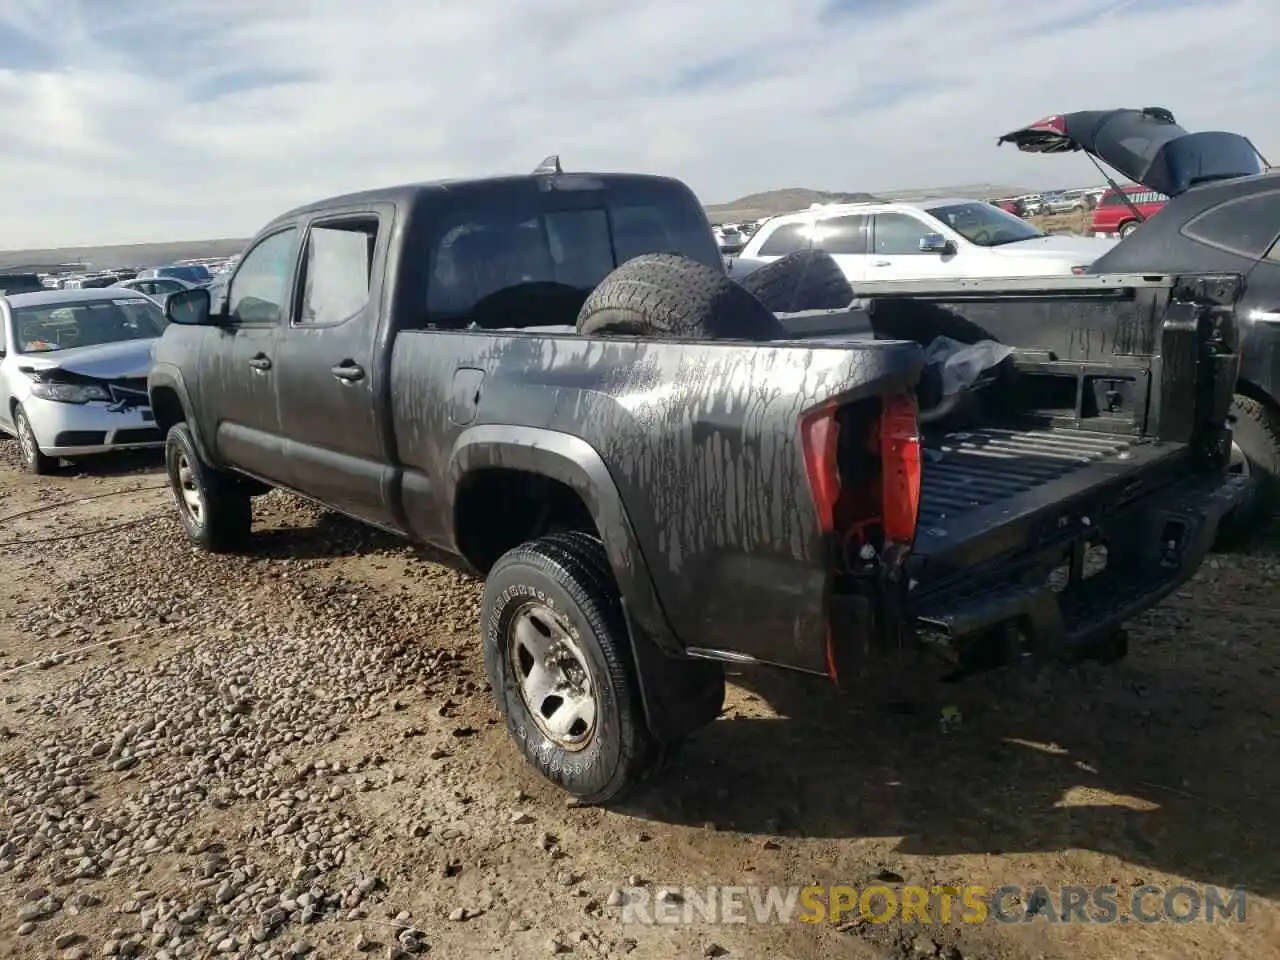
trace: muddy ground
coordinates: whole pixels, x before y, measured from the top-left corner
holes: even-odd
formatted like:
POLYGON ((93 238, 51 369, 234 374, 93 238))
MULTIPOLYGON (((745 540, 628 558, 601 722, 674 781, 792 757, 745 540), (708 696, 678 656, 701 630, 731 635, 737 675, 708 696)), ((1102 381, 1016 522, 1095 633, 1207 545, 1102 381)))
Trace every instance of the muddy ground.
POLYGON ((1280 847, 1275 828, 1280 782, 1279 536, 1268 534, 1245 555, 1214 557, 1191 584, 1133 625, 1130 657, 1118 665, 993 674, 950 685, 907 681, 836 695, 820 681, 735 673, 724 716, 693 739, 670 771, 620 811, 574 807, 520 762, 488 697, 477 639, 478 584, 396 542, 277 493, 256 502, 258 536, 248 556, 209 558, 185 545, 153 459, 116 460, 42 479, 20 474, 11 442, 0 439, 0 518, 0 537, 0 953, 16 957, 373 956, 867 958, 1257 958, 1280 955, 1280 847), (1142 884, 1241 887, 1248 893, 1245 922, 1060 924, 1042 914, 1019 924, 623 924, 616 903, 620 886, 853 884, 1115 886, 1122 904, 1142 884), (959 723, 940 724, 943 708, 959 710, 959 723))

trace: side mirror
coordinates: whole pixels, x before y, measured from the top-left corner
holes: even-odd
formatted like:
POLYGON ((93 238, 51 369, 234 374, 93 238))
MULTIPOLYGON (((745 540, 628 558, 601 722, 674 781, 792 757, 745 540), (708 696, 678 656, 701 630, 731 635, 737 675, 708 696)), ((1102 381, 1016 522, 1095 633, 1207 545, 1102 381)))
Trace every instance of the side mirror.
POLYGON ((203 288, 194 288, 175 292, 167 296, 163 307, 166 318, 172 323, 183 325, 209 325, 211 321, 211 298, 208 290, 203 288))
POLYGON ((937 233, 932 233, 926 235, 919 240, 919 251, 926 253, 931 253, 946 254, 953 251, 951 243, 944 235, 937 233))

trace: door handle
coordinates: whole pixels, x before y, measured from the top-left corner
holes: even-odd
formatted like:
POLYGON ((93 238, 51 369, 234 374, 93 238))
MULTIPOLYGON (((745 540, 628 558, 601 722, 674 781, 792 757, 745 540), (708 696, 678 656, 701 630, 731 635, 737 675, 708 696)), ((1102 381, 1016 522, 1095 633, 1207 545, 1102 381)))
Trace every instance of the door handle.
POLYGON ((886 267, 891 265, 891 261, 875 261, 870 265, 877 267, 886 267))
POLYGON ((249 360, 249 366, 255 370, 264 372, 272 368, 272 362, 265 354, 258 354, 249 360))
POLYGON ((331 372, 334 377, 345 382, 355 382, 363 379, 365 371, 361 366, 353 361, 345 360, 340 364, 332 367, 331 372))

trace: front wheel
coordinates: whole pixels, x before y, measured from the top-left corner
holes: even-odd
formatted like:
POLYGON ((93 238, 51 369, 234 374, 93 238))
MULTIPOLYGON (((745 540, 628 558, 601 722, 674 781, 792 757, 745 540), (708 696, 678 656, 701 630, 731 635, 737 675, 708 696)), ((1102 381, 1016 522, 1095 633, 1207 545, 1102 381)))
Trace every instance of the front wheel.
POLYGON ((170 428, 166 440, 165 456, 167 473, 185 534, 190 542, 201 549, 214 553, 229 552, 243 545, 251 531, 252 507, 248 489, 233 478, 220 472, 202 460, 186 423, 179 423, 170 428))
POLYGON ((36 435, 28 417, 21 405, 14 407, 13 416, 15 433, 24 466, 28 472, 38 475, 46 475, 54 472, 58 464, 58 459, 41 453, 36 435))
POLYGON ((618 591, 599 539, 580 533, 559 533, 521 545, 504 554, 490 570, 484 589, 481 614, 487 673, 509 732, 530 764, 546 778, 574 796, 593 804, 617 800, 658 768, 664 753, 647 728, 618 591))
POLYGON ((1121 239, 1127 238, 1138 229, 1139 223, 1135 221, 1131 221, 1126 223, 1120 228, 1119 233, 1121 239))

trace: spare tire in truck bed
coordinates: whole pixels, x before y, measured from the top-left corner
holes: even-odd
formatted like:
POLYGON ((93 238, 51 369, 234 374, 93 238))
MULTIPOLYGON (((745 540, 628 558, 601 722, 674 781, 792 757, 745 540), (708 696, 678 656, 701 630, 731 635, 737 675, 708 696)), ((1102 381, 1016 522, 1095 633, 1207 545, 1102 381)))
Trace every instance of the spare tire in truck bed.
POLYGON ((766 308, 775 313, 792 313, 810 310, 841 309, 849 306, 854 297, 854 291, 838 264, 827 252, 820 250, 804 250, 794 252, 749 273, 739 281, 741 286, 756 297, 766 308))
POLYGON ((736 339, 761 341, 786 337, 782 324, 760 301, 725 275, 703 264, 675 254, 643 254, 624 263, 604 278, 587 299, 578 315, 577 332, 586 335, 670 336, 703 339, 736 339))

